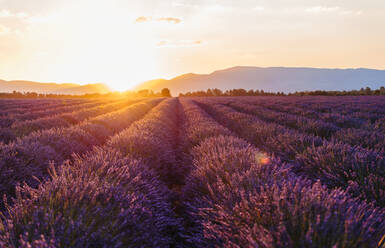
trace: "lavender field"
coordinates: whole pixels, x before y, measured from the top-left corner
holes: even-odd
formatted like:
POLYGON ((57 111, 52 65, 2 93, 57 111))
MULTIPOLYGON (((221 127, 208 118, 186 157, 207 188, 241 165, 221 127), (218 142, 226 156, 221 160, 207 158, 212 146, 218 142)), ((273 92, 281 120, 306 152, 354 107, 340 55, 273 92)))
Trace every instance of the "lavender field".
POLYGON ((385 96, 307 97, 254 96, 250 97, 226 97, 107 99, 0 100, 0 247, 48 248, 59 247, 327 247, 333 248, 376 247, 385 248, 385 96))

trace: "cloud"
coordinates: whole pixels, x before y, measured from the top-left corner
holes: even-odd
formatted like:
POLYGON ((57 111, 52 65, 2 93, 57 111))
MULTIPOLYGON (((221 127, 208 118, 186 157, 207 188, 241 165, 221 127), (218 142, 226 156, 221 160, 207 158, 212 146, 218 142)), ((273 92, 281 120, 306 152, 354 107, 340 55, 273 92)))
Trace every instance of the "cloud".
POLYGON ((158 48, 159 47, 190 47, 202 45, 203 42, 200 40, 183 40, 175 41, 163 40, 157 43, 158 48))
POLYGON ((335 12, 340 10, 340 7, 334 6, 335 7, 319 6, 316 6, 307 8, 306 7, 306 11, 309 12, 318 12, 316 13, 323 12, 335 12))
POLYGON ((211 12, 222 13, 229 12, 231 13, 235 8, 234 6, 219 4, 211 4, 213 5, 208 5, 203 7, 204 10, 211 12))
POLYGON ((135 21, 136 23, 140 23, 152 21, 152 17, 149 17, 142 16, 138 17, 135 21))
POLYGON ((0 16, 1 18, 12 17, 13 15, 10 11, 6 10, 2 9, 4 10, 0 10, 0 16))
POLYGON ((10 29, 7 27, 0 24, 0 35, 3 35, 9 33, 10 29))
POLYGON ((178 18, 172 17, 164 17, 154 18, 151 16, 140 16, 134 21, 137 23, 141 23, 154 21, 159 22, 167 22, 177 24, 181 22, 182 20, 178 18))
POLYGON ((174 7, 192 8, 199 8, 199 5, 197 4, 188 3, 184 2, 173 2, 172 5, 174 7))
POLYGON ((345 15, 361 15, 362 13, 362 11, 358 11, 343 9, 337 6, 330 7, 326 6, 313 6, 315 7, 310 7, 305 9, 306 12, 315 13, 335 13, 345 15))
POLYGON ((176 24, 181 22, 181 19, 172 17, 163 17, 156 19, 159 21, 163 21, 172 22, 176 24))
POLYGON ((25 18, 29 16, 26 13, 22 12, 14 13, 6 9, 2 9, 1 11, 0 9, 0 18, 8 18, 12 17, 17 18, 25 18))
POLYGON ((263 6, 257 6, 253 8, 252 9, 252 10, 257 11, 264 11, 265 9, 265 7, 263 6))

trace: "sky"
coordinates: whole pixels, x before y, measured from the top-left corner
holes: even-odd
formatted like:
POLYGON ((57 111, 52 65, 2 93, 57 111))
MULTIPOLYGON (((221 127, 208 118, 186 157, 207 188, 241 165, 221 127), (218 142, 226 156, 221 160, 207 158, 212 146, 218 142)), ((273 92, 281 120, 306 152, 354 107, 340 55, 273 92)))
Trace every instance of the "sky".
POLYGON ((186 73, 206 73, 234 66, 280 66, 303 67, 352 68, 363 67, 381 69, 385 69, 385 0, 241 0, 235 1, 221 0, 73 0, 0 0, 0 80, 30 80, 42 82, 75 83, 107 83, 112 89, 121 90, 128 89, 143 81, 156 78, 170 78, 186 73))

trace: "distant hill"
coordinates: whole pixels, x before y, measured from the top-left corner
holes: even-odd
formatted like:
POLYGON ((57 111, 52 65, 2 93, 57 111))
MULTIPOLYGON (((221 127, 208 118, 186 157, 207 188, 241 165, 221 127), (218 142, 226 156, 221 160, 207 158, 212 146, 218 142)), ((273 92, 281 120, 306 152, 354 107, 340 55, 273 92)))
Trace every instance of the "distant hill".
POLYGON ((173 95, 190 91, 205 90, 209 88, 218 88, 223 90, 236 88, 253 89, 258 89, 266 91, 281 92, 285 92, 323 90, 348 90, 359 89, 362 87, 370 87, 375 90, 381 86, 385 86, 385 70, 365 69, 366 68, 352 69, 331 69, 309 68, 273 67, 266 68, 240 66, 216 71, 210 74, 185 74, 169 80, 163 79, 150 80, 137 86, 136 90, 143 89, 151 89, 155 91, 159 91, 163 88, 169 88, 173 95))
POLYGON ((52 83, 43 83, 28 81, 8 81, 0 80, 0 92, 13 92, 11 91, 26 92, 48 93, 57 94, 68 94, 79 95, 87 93, 106 93, 110 91, 106 85, 98 83, 96 84, 89 84, 83 85, 66 83, 62 84, 52 83))

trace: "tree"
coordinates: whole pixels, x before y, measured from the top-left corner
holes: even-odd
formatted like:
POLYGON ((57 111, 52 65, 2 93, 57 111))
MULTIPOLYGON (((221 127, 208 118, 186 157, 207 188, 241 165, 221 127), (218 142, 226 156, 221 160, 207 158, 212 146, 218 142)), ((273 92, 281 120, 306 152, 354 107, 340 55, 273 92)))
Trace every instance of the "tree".
POLYGON ((215 96, 222 96, 223 94, 223 92, 219 89, 216 88, 212 90, 215 96))
POLYGON ((144 90, 139 90, 138 93, 139 96, 142 97, 148 97, 149 95, 149 90, 147 89, 142 89, 144 90))
POLYGON ((171 97, 170 90, 167 88, 163 88, 161 91, 161 95, 164 97, 171 97))
POLYGON ((381 86, 380 89, 380 93, 381 95, 385 95, 385 87, 383 86, 381 86))
POLYGON ((207 89, 206 94, 206 96, 214 96, 214 94, 212 90, 211 89, 207 89))
POLYGON ((366 87, 365 90, 365 95, 371 95, 371 88, 370 87, 366 87))

